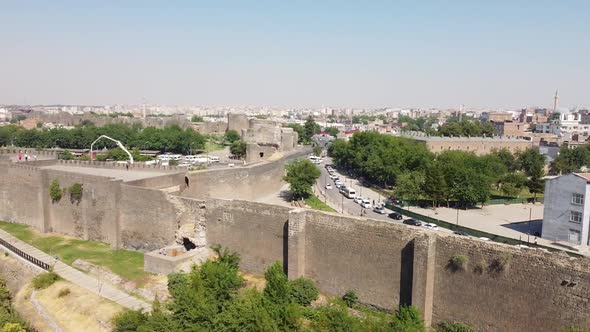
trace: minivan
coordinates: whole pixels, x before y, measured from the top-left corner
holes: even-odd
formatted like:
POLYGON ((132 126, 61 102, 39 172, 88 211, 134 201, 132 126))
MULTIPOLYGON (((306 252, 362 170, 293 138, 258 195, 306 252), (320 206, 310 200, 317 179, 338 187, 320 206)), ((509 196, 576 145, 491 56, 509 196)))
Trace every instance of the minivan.
POLYGON ((343 191, 344 196, 350 199, 354 199, 356 195, 356 193, 354 189, 350 188, 345 188, 344 193, 343 191))

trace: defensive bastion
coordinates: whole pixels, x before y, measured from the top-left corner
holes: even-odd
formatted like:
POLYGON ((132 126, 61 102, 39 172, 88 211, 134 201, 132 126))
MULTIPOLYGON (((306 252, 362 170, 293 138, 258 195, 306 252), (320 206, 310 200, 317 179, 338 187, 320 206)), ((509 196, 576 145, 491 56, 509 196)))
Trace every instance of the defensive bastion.
POLYGON ((175 242, 181 229, 204 241, 207 245, 219 244, 241 253, 243 270, 259 274, 274 261, 282 261, 290 279, 302 276, 313 279, 325 294, 339 296, 352 288, 363 303, 390 310, 401 304, 414 304, 423 312, 427 324, 450 320, 464 321, 483 331, 556 331, 569 326, 590 327, 590 263, 588 259, 524 249, 453 236, 442 236, 430 231, 374 220, 252 202, 258 186, 264 191, 278 190, 281 184, 275 175, 282 174, 285 160, 259 164, 245 168, 185 173, 174 170, 158 171, 154 176, 132 181, 48 168, 49 161, 21 163, 0 159, 0 219, 29 225, 43 232, 57 232, 85 239, 104 241, 115 247, 150 251, 175 242), (83 185, 83 195, 79 201, 70 200, 67 194, 54 203, 49 196, 49 184, 56 179, 64 189, 77 182, 83 185), (463 264, 452 264, 451 260, 460 256, 464 257, 463 264), (233 185, 240 190, 225 191, 233 185), (222 199, 226 193, 231 199, 222 199))

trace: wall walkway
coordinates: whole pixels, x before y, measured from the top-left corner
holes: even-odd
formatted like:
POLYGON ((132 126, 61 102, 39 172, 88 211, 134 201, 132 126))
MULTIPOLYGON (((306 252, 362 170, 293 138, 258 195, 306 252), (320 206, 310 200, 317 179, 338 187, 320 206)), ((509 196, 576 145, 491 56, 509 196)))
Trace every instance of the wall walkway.
POLYGON ((6 248, 12 251, 14 248, 27 256, 18 255, 32 262, 28 257, 32 258, 36 261, 35 265, 52 266, 54 272, 64 279, 80 286, 102 297, 112 301, 126 308, 134 310, 142 309, 147 311, 151 311, 151 305, 128 294, 106 283, 79 271, 60 261, 55 262, 54 258, 34 247, 29 245, 4 231, 0 229, 0 239, 9 244, 6 248), (44 264, 37 264, 41 262, 44 264))

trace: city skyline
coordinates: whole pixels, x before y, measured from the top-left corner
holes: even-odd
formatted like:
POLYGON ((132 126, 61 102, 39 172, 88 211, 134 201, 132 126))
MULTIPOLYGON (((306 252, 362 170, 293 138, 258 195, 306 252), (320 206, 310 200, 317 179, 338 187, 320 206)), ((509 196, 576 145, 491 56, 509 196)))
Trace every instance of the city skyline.
POLYGON ((460 1, 444 6, 431 1, 417 4, 379 2, 357 5, 342 2, 251 3, 224 1, 211 5, 177 2, 174 8, 155 2, 126 2, 124 6, 111 2, 84 4, 66 1, 47 3, 30 1, 16 4, 0 4, 0 38, 9 50, 0 54, 4 79, 0 85, 0 104, 141 104, 144 99, 150 104, 173 105, 249 105, 279 107, 336 107, 369 108, 388 107, 455 108, 462 104, 475 108, 497 108, 516 109, 528 106, 552 108, 554 91, 559 88, 559 102, 562 107, 589 106, 590 99, 584 89, 590 65, 584 56, 589 50, 588 22, 583 17, 590 5, 579 0, 563 5, 547 1, 499 2, 483 4, 460 1))

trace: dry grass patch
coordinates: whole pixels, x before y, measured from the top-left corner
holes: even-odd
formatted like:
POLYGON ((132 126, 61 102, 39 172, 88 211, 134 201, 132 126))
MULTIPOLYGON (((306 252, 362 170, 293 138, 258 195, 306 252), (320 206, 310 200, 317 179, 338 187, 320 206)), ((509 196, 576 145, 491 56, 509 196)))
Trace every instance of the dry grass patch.
POLYGON ((112 317, 125 309, 120 306, 67 281, 58 281, 46 289, 37 292, 36 296, 38 300, 54 318, 65 331, 104 332, 112 330, 111 321, 112 317), (69 289, 70 293, 66 296, 59 296, 64 289, 69 289))

